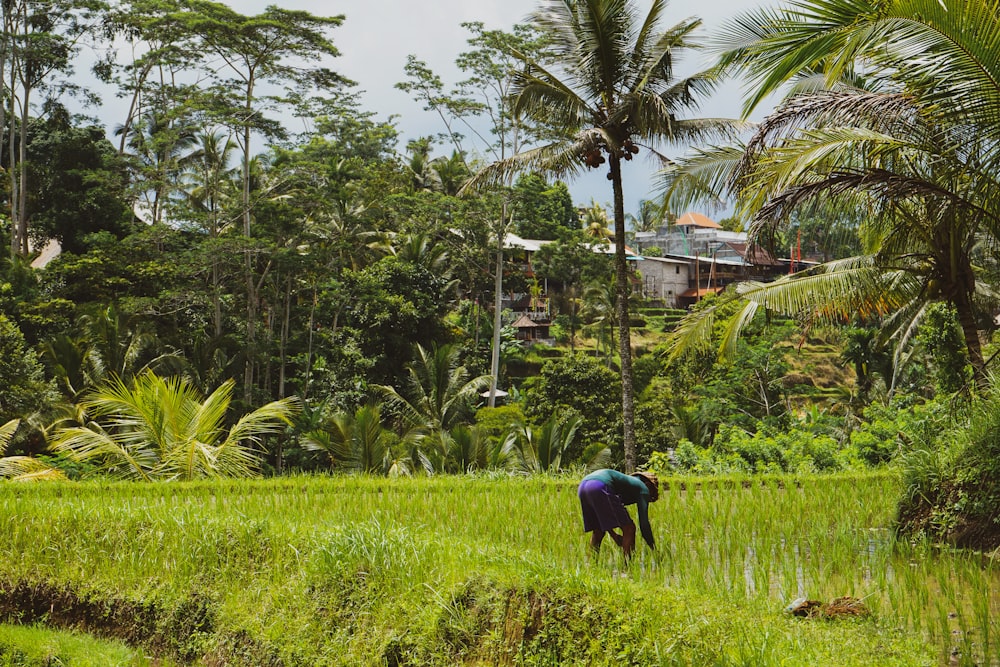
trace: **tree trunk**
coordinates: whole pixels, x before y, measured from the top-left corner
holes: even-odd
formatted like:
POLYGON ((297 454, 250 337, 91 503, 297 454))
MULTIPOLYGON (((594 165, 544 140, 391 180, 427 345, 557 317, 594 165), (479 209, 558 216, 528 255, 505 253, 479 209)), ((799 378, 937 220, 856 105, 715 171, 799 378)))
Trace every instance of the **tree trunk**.
POLYGON ((503 246, 506 211, 506 203, 503 203, 501 211, 501 219, 497 231, 497 246, 494 291, 494 311, 493 334, 491 352, 491 375, 488 407, 495 407, 497 386, 499 373, 499 357, 502 322, 502 279, 503 257, 503 246))
POLYGON ((253 90, 252 78, 247 89, 245 116, 243 132, 242 191, 242 213, 243 231, 247 245, 244 261, 246 276, 247 299, 246 342, 246 354, 244 384, 244 399, 249 405, 251 398, 255 372, 256 348, 257 293, 253 273, 252 249, 250 245, 251 231, 250 192, 251 168, 251 155, 250 151, 253 90))
POLYGON ((23 98, 19 136, 20 135, 18 151, 19 155, 19 162, 17 169, 19 173, 17 202, 18 212, 16 222, 12 225, 17 231, 18 248, 16 252, 25 258, 28 254, 27 211, 27 147, 28 135, 27 130, 28 122, 30 90, 26 85, 22 93, 23 98))
POLYGON ((286 396, 285 392, 287 363, 287 349, 290 331, 290 312, 292 285, 290 276, 285 278, 284 303, 283 314, 279 339, 279 355, 280 361, 278 395, 280 399, 286 396))
POLYGON ((615 233, 615 266, 617 286, 617 302, 622 393, 623 442, 624 446, 625 472, 630 474, 636 469, 636 443, 634 423, 634 410, 633 379, 629 322, 629 300, 631 285, 629 279, 625 247, 625 220, 620 157, 612 153, 608 157, 613 188, 615 233))
POLYGON ((972 365, 974 382, 979 390, 984 390, 988 388, 989 382, 986 372, 978 329, 972 307, 970 295, 961 290, 954 302, 959 323, 962 330, 966 345, 970 363, 972 365))
MULTIPOLYGON (((2 90, 6 77, 10 41, 9 20, 5 12, 0 19, 0 90, 2 90)), ((6 126, 7 115, 6 113, 7 109, 0 95, 0 133, 6 126)), ((16 253, 13 252, 14 246, 14 233, 12 228, 11 233, 11 257, 16 253)), ((2 151, 0 151, 0 168, 2 168, 2 151)), ((7 136, 13 136, 12 133, 7 136)))

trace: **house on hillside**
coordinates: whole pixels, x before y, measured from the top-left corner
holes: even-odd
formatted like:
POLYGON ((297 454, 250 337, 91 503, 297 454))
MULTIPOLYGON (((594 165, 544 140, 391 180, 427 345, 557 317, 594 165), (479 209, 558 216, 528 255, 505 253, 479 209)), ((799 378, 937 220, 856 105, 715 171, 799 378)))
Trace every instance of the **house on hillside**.
POLYGON ((747 243, 746 233, 723 230, 720 224, 697 212, 688 212, 678 217, 674 224, 662 226, 654 232, 635 233, 635 243, 637 252, 641 254, 651 248, 658 248, 662 255, 709 256, 722 245, 729 243, 747 243))
MULTIPOLYGON (((675 224, 652 233, 636 233, 635 238, 636 249, 627 246, 629 264, 634 276, 633 289, 646 299, 666 307, 687 308, 708 294, 718 293, 731 283, 748 280, 773 280, 780 275, 805 268, 813 263, 776 258, 764 248, 748 245, 745 233, 728 231, 704 215, 691 212, 680 216, 675 224), (639 248, 656 249, 655 256, 644 256, 639 248)), ((505 294, 503 304, 523 326, 518 327, 518 337, 524 340, 546 339, 553 316, 548 281, 536 276, 532 262, 532 255, 550 241, 527 239, 509 233, 505 239, 505 249, 528 279, 534 283, 533 292, 505 294)), ((608 243, 595 246, 594 252, 614 254, 614 244, 608 243)))
MULTIPOLYGON (((532 262, 533 255, 543 246, 555 242, 548 240, 526 239, 510 233, 505 236, 504 245, 505 253, 514 263, 522 274, 531 284, 527 292, 505 292, 502 299, 502 309, 511 311, 514 319, 511 323, 517 330, 519 339, 527 341, 549 340, 550 334, 550 325, 556 313, 552 312, 549 281, 536 275, 532 262)), ((610 255, 615 254, 615 245, 610 242, 594 244, 593 249, 595 253, 610 255)), ((634 275, 636 263, 640 258, 632 249, 626 246, 627 255, 631 270, 634 275)), ((639 290, 637 281, 633 289, 639 290)))
MULTIPOLYGON (((718 223, 699 213, 689 212, 679 217, 673 225, 661 227, 657 232, 636 233, 636 241, 640 254, 649 251, 659 256, 642 256, 637 262, 644 297, 668 307, 687 308, 708 294, 717 293, 733 282, 748 280, 772 280, 792 268, 789 260, 776 258, 764 248, 748 245, 746 233, 723 230, 718 223)), ((798 262, 795 269, 805 268, 806 263, 798 262)))

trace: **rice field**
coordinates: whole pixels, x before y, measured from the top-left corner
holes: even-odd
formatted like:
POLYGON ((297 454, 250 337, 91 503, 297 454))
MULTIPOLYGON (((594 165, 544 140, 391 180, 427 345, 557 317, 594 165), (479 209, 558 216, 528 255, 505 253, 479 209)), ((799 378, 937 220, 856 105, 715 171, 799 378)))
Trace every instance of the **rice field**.
POLYGON ((895 540, 889 529, 899 484, 890 473, 847 476, 665 480, 661 499, 649 509, 658 552, 640 544, 633 562, 625 564, 608 539, 598 557, 589 554, 579 515, 575 478, 446 477, 403 479, 347 477, 180 484, 63 483, 40 485, 0 484, 0 619, 5 623, 84 632, 130 645, 181 664, 243 665, 568 664, 704 665, 708 664, 969 665, 1000 664, 1000 580, 990 558, 895 540), (843 595, 859 599, 870 614, 830 620, 794 618, 784 608, 801 597, 826 603, 843 595))

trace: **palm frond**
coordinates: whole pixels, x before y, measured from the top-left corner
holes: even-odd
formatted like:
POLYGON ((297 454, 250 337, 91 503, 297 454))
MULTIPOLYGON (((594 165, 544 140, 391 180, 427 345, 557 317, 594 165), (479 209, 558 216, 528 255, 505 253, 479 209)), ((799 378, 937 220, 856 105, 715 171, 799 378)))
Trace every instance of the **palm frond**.
POLYGON ((64 455, 71 460, 81 462, 96 462, 102 466, 105 472, 116 478, 151 481, 150 473, 159 462, 159 458, 151 448, 131 447, 117 440, 105 431, 81 427, 71 427, 58 430, 50 447, 54 452, 64 455))
POLYGON ((685 210, 695 204, 719 208, 723 208, 728 200, 728 186, 743 157, 743 147, 738 144, 723 146, 711 146, 694 150, 693 154, 674 161, 667 167, 658 172, 657 179, 659 184, 658 197, 661 202, 661 210, 685 210))
POLYGON ((5 456, 7 448, 16 431, 20 424, 20 419, 13 419, 0 426, 0 457, 5 456))
POLYGON ((716 304, 686 315, 668 339, 666 349, 671 359, 692 351, 703 350, 709 347, 718 309, 735 299, 743 300, 743 306, 726 320, 719 349, 720 356, 729 358, 735 351, 738 338, 760 309, 810 322, 841 323, 855 317, 874 318, 902 309, 921 294, 921 282, 909 273, 902 271, 891 271, 876 264, 873 257, 855 257, 824 264, 804 272, 782 277, 771 283, 748 282, 740 283, 716 304))
POLYGON ((66 479, 66 475, 60 470, 36 458, 27 456, 0 457, 0 478, 18 482, 31 481, 50 481, 66 479))
POLYGON ((510 174, 527 173, 538 171, 549 171, 560 178, 581 173, 585 169, 581 156, 589 146, 593 146, 605 138, 599 131, 589 131, 581 135, 582 140, 572 141, 558 141, 519 153, 509 158, 492 163, 475 174, 461 189, 460 195, 495 187, 503 183, 510 174))

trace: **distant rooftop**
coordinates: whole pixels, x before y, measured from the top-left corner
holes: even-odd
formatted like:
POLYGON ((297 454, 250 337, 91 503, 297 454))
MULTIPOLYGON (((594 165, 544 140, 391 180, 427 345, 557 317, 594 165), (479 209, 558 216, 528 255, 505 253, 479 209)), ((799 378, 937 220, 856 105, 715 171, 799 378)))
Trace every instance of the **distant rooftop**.
POLYGON ((677 219, 675 226, 681 227, 690 226, 713 229, 722 229, 721 225, 710 219, 706 216, 695 212, 687 212, 677 219))

